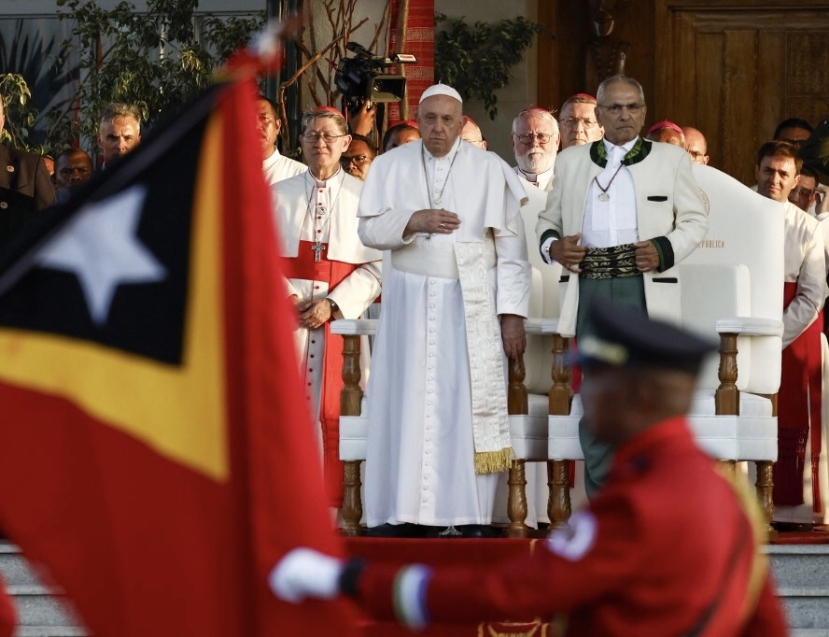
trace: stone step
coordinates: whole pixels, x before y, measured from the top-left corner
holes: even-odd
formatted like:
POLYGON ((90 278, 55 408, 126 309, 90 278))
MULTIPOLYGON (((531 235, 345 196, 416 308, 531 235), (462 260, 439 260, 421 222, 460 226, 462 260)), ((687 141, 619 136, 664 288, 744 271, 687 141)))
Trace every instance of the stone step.
POLYGON ((88 637, 88 633, 81 628, 70 626, 48 626, 44 627, 40 626, 31 627, 21 626, 14 632, 14 637, 88 637))
POLYGON ((771 545, 765 549, 769 557, 778 587, 808 587, 829 588, 829 545, 771 545))
POLYGON ((779 595, 783 601, 793 636, 800 637, 829 637, 829 545, 778 545, 766 546, 779 595))
MULTIPOLYGON (((793 637, 829 637, 829 545, 770 545, 764 549, 768 555, 780 596, 784 602, 793 637)), ((57 591, 40 584, 35 573, 14 545, 0 541, 0 571, 17 605, 21 624, 14 637, 85 637, 88 633, 73 621, 57 591)))
POLYGON ((39 585, 11 585, 6 588, 15 601, 17 608, 19 626, 26 627, 47 628, 77 626, 77 622, 72 619, 71 611, 67 611, 66 601, 55 590, 39 585))
POLYGON ((24 586, 40 584, 36 576, 26 560, 19 551, 16 546, 6 542, 0 542, 0 573, 7 585, 12 586, 19 585, 24 586))

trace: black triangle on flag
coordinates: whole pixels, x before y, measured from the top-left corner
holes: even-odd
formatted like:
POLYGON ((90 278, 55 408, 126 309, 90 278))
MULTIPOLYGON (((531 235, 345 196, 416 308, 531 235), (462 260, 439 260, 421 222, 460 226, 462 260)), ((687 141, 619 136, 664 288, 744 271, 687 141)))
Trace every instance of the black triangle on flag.
POLYGON ((183 109, 187 117, 174 117, 152 131, 134 151, 84 184, 67 203, 33 214, 34 218, 0 253, 0 326, 53 334, 92 341, 173 365, 181 363, 186 302, 193 191, 181 184, 195 184, 203 130, 222 86, 216 85, 183 109))

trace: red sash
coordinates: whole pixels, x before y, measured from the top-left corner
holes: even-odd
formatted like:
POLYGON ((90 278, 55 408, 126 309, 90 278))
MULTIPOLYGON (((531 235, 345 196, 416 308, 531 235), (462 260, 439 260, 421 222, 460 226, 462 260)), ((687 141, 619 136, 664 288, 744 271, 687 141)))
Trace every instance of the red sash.
MULTIPOLYGON (((330 332, 330 322, 324 325, 325 343, 323 359, 321 396, 319 413, 322 430, 324 474, 327 490, 333 507, 342 507, 344 471, 343 465, 339 458, 339 434, 340 392, 344 384, 341 375, 342 363, 343 337, 330 332)), ((282 258, 283 273, 287 278, 320 281, 327 282, 329 294, 341 282, 361 265, 328 260, 325 250, 320 261, 315 262, 314 242, 300 241, 298 256, 293 258, 282 258)))
MULTIPOLYGON (((822 509, 818 469, 821 445, 822 423, 822 411, 821 400, 822 388, 821 333, 823 319, 822 311, 812 324, 782 352, 782 374, 778 400, 778 458, 773 471, 773 500, 776 505, 796 506, 804 503, 802 483, 805 466, 805 452, 807 436, 810 436, 811 452, 813 510, 818 514, 822 509)), ((784 308, 795 298, 797 291, 797 282, 786 282, 784 286, 784 308)))

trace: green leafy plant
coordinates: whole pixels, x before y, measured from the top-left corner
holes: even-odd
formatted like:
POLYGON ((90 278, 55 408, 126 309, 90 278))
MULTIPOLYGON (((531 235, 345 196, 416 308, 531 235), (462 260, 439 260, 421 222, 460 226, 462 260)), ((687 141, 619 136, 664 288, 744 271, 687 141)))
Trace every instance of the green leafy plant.
POLYGON ((0 133, 0 142, 19 148, 29 148, 27 141, 37 116, 37 110, 30 105, 31 91, 25 79, 21 74, 9 73, 0 75, 0 92, 3 96, 6 121, 6 125, 0 133))
POLYGON ((83 139, 96 139, 99 114, 108 101, 132 102, 141 108, 146 119, 151 122, 177 108, 209 84, 214 71, 237 47, 246 43, 252 35, 264 26, 264 12, 248 17, 196 14, 197 0, 149 0, 146 11, 140 11, 130 2, 122 1, 112 9, 104 9, 92 0, 57 0, 57 5, 69 10, 59 16, 71 23, 73 37, 64 44, 75 51, 78 62, 78 80, 75 97, 80 112, 76 132, 83 139))
POLYGON ((0 136, 3 142, 18 147, 39 152, 49 152, 62 133, 54 128, 60 120, 54 118, 55 111, 65 111, 71 101, 71 93, 65 89, 71 81, 71 72, 66 58, 61 36, 45 34, 25 19, 14 20, 14 31, 10 38, 0 34, 0 68, 9 72, 0 75, 0 89, 8 102, 6 128, 0 136))
POLYGON ((453 86, 465 100, 472 99, 482 102, 492 120, 498 114, 496 91, 506 86, 511 78, 511 68, 521 60, 525 50, 531 45, 534 36, 544 34, 554 37, 544 25, 532 22, 523 17, 502 20, 495 23, 476 22, 471 26, 462 19, 451 19, 443 14, 436 14, 436 24, 439 28, 435 41, 435 80, 453 86))

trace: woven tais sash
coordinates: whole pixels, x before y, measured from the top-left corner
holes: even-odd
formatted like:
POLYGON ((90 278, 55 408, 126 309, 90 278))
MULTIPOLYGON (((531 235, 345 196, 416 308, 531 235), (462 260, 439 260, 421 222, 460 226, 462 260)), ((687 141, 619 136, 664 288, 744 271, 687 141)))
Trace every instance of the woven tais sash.
POLYGON ((624 244, 617 246, 602 248, 587 248, 587 253, 579 266, 581 270, 580 276, 589 279, 601 279, 622 278, 640 275, 635 262, 635 248, 633 244, 624 244))

